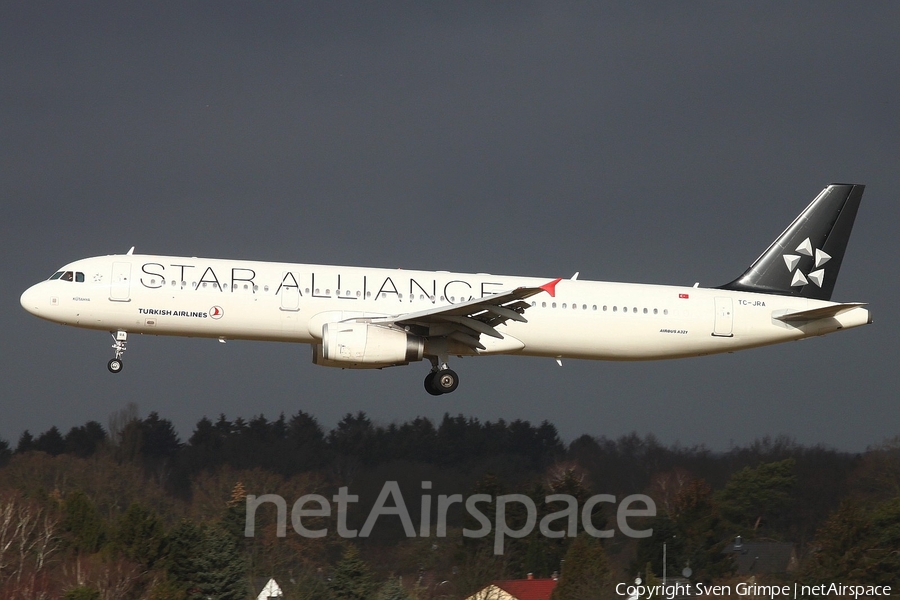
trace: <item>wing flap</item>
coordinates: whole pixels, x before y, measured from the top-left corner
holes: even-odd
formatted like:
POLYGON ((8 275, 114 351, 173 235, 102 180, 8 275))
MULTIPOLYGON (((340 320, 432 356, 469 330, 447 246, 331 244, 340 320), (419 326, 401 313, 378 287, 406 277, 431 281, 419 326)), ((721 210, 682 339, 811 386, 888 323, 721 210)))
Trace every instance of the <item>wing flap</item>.
POLYGON ((457 340, 474 349, 483 350, 484 348, 479 338, 483 335, 502 340, 505 336, 495 328, 509 321, 528 323, 523 314, 530 305, 525 299, 543 292, 555 294, 555 286, 560 280, 556 280, 542 286, 532 287, 522 287, 492 295, 455 304, 436 307, 420 311, 375 320, 379 323, 427 328, 430 336, 444 336, 457 340))

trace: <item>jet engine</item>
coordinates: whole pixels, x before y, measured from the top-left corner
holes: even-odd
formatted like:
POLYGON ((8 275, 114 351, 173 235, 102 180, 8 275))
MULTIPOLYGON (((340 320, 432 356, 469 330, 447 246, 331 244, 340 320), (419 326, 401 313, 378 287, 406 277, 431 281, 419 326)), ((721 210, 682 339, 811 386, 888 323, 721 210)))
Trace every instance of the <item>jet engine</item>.
POLYGON ((344 368, 379 368, 404 365, 423 359, 424 339, 402 330, 363 322, 354 322, 338 323, 333 322, 324 324, 322 330, 322 342, 313 346, 313 363, 317 365, 344 368))

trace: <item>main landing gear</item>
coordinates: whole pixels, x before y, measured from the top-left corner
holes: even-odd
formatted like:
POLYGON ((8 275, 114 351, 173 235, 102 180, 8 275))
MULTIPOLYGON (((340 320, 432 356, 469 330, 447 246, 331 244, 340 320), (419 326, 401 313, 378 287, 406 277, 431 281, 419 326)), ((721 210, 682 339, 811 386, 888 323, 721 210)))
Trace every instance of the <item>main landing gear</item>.
POLYGON ((452 392, 458 387, 459 382, 459 378, 456 372, 448 368, 436 371, 432 371, 425 378, 424 384, 426 391, 430 394, 436 396, 452 392))
POLYGON ((123 367, 122 356, 126 350, 127 335, 126 331, 120 330, 116 332, 110 332, 114 340, 114 344, 112 347, 115 351, 115 357, 108 362, 108 370, 112 373, 119 373, 123 367))
POLYGON ((424 386, 427 392, 434 396, 450 393, 456 390, 459 384, 459 377, 456 372, 452 370, 448 367, 447 363, 442 361, 439 367, 437 360, 432 360, 433 365, 432 370, 426 377, 424 381, 424 386))

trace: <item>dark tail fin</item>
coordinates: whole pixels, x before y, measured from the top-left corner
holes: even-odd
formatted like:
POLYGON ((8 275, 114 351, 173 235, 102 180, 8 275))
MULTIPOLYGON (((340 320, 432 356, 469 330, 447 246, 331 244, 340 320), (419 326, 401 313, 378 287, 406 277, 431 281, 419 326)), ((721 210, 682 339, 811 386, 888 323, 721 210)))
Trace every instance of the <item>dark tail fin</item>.
POLYGON ((865 186, 856 184, 832 184, 825 188, 812 202, 751 266, 742 276, 719 288, 732 290, 804 297, 813 299, 830 300, 865 186))

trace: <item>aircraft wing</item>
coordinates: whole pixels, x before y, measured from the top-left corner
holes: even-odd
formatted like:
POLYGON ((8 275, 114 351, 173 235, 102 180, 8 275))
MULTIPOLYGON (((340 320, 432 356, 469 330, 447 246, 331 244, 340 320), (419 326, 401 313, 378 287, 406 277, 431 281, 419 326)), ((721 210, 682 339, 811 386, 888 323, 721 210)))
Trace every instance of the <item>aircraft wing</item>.
POLYGON ((448 337, 475 349, 484 350, 485 346, 478 340, 482 334, 499 339, 505 337, 495 328, 508 321, 527 322, 523 314, 530 305, 525 299, 545 291, 555 297, 555 288, 560 278, 543 285, 535 287, 522 287, 473 300, 375 320, 374 322, 397 325, 419 329, 428 337, 448 337))

